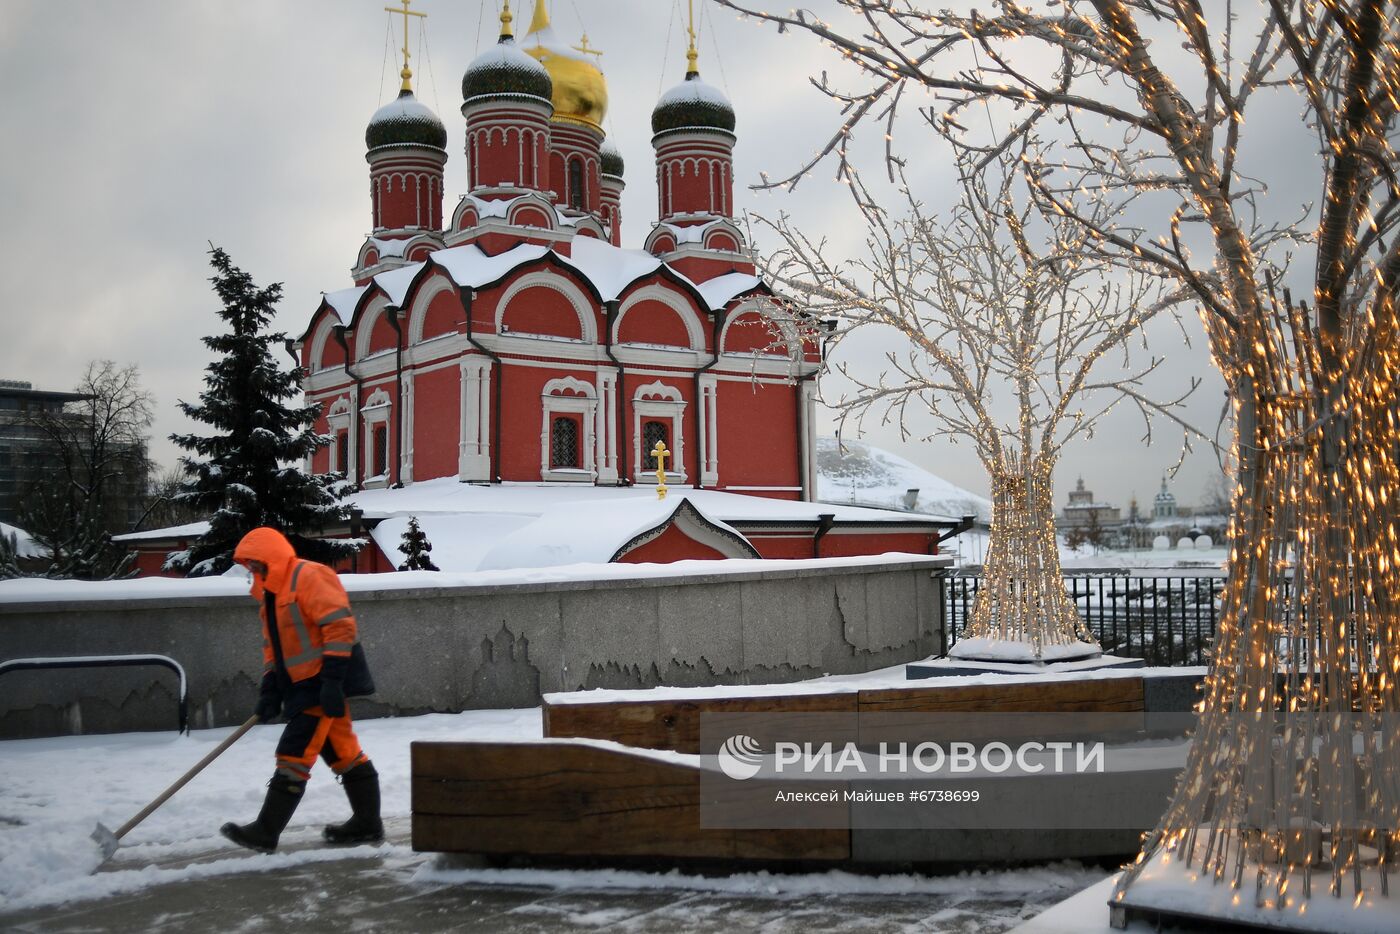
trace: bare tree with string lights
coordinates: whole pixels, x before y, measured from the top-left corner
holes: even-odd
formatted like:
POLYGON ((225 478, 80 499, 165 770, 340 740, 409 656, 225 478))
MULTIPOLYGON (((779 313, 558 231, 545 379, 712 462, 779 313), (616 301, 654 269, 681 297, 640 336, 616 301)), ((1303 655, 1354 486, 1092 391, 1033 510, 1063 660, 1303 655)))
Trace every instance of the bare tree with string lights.
POLYGON ((1153 414, 1171 413, 1189 393, 1159 403, 1143 385, 1165 362, 1155 355, 1129 367, 1130 344, 1146 345, 1143 328, 1162 312, 1172 312, 1186 292, 1150 274, 1105 275, 1115 271, 1085 249, 1086 231, 1064 218, 1039 218, 1025 193, 1018 152, 979 172, 964 164, 960 200, 946 215, 936 216, 914 196, 900 170, 900 214, 883 207, 854 167, 844 159, 840 171, 865 226, 866 250, 859 260, 834 261, 785 216, 756 222, 777 234, 782 245, 763 262, 768 276, 799 296, 806 314, 842 323, 837 342, 869 326, 897 331, 902 349, 886 354, 886 367, 876 376, 842 362, 836 366, 851 388, 826 403, 838 412, 840 428, 859 427, 868 416, 895 422, 908 434, 910 406, 933 416, 933 434, 970 442, 989 476, 993 508, 988 552, 969 624, 950 654, 961 659, 1049 661, 1098 656, 1102 652, 1066 590, 1060 565, 1052 500, 1054 467, 1065 445, 1092 434, 1103 416, 1124 400, 1139 406, 1151 437, 1153 414), (1099 367, 1108 354, 1118 367, 1099 367))
POLYGON ((854 91, 816 82, 845 108, 845 118, 819 159, 841 150, 860 124, 879 120, 892 135, 900 108, 915 98, 925 125, 969 158, 991 162, 1029 133, 1042 133, 1058 144, 1030 173, 1041 208, 1081 226, 1094 253, 1129 268, 1160 270, 1191 290, 1200 307, 1211 352, 1231 391, 1235 426, 1230 576, 1195 744, 1170 808, 1117 888, 1115 924, 1132 912, 1200 910, 1221 918, 1315 930, 1350 929, 1369 911, 1392 919, 1399 908, 1388 897, 1391 865, 1400 846, 1400 755, 1392 740, 1400 699, 1400 626, 1396 382, 1400 261, 1400 184, 1394 140, 1400 106, 1400 13, 1391 0, 1273 0, 1245 5, 1179 0, 1046 0, 1042 3, 993 2, 991 12, 927 12, 907 0, 840 0, 842 26, 804 12, 769 13, 743 0, 716 0, 729 8, 827 42, 858 69, 863 83, 854 91), (1296 222, 1258 180, 1282 154, 1268 144, 1247 149, 1246 110, 1264 96, 1288 101, 1317 141, 1315 153, 1283 153, 1315 163, 1318 201, 1296 222), (977 134, 965 114, 974 106, 995 109, 1006 132, 977 134), (1104 199, 1132 209, 1133 227, 1121 211, 1097 211, 1104 199), (1305 289, 1296 302, 1282 287, 1305 289), (1297 714, 1274 728, 1276 713, 1297 714))

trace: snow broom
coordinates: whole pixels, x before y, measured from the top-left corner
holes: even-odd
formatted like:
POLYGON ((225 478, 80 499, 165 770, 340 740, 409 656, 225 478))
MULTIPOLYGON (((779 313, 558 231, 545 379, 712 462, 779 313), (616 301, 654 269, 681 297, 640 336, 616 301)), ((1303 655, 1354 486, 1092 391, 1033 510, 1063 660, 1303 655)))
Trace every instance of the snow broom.
POLYGON ((119 848, 120 840, 250 730, 259 720, 258 715, 253 715, 143 809, 114 832, 99 822, 91 835, 92 839, 98 843, 103 855, 103 862, 111 858, 119 848))

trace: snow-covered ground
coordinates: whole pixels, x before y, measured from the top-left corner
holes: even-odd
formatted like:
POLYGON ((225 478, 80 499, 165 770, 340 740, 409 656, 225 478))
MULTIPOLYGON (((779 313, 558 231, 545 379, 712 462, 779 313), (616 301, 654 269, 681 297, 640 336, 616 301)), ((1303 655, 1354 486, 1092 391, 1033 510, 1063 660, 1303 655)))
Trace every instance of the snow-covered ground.
MULTIPOLYGON (((197 731, 185 736, 167 732, 62 737, 0 742, 0 911, 113 895, 198 876, 245 871, 258 867, 236 849, 230 858, 176 868, 147 867, 147 863, 179 861, 228 847, 217 828, 226 820, 248 821, 256 817, 272 772, 280 724, 255 727, 123 840, 113 871, 91 874, 101 861, 98 847, 89 837, 98 821, 114 831, 230 733, 231 728, 197 731)), ((409 814, 409 744, 416 739, 511 739, 543 735, 539 708, 364 721, 356 726, 363 745, 381 773, 384 815, 399 819, 409 814)), ((320 763, 285 839, 290 844, 315 840, 323 824, 348 817, 346 798, 320 763)), ((346 850, 313 849, 274 856, 274 865, 344 857, 346 850)))
POLYGON ((961 488, 893 453, 859 441, 820 437, 817 441, 818 478, 817 499, 834 504, 864 505, 918 512, 954 519, 971 514, 984 523, 991 519, 991 503, 985 497, 961 488), (906 493, 917 489, 917 499, 911 506, 906 503, 906 493))
MULTIPOLYGON (((280 902, 318 901, 305 879, 327 872, 327 886, 343 885, 347 865, 353 865, 353 890, 367 892, 364 909, 387 911, 380 893, 390 891, 407 903, 422 894, 461 890, 459 910, 470 914, 493 888, 519 903, 511 911, 535 918, 521 929, 558 930, 713 930, 687 924, 717 912, 735 919, 723 929, 803 930, 789 920, 818 911, 845 930, 865 930, 878 920, 904 920, 921 931, 1003 932, 1036 911, 1103 878, 1103 871, 1070 864, 1006 871, 930 877, 918 875, 863 876, 838 871, 792 875, 752 872, 713 876, 641 871, 460 868, 408 849, 409 744, 416 740, 528 740, 541 738, 541 711, 533 708, 365 721, 356 728, 382 776, 390 843, 378 848, 331 849, 317 845, 320 825, 346 817, 344 796, 320 765, 276 855, 261 855, 235 849, 216 833, 223 820, 252 820, 262 799, 280 726, 258 726, 129 835, 117 855, 97 872, 101 854, 89 835, 98 820, 114 830, 228 734, 228 727, 181 736, 163 732, 0 741, 0 928, 8 927, 5 916, 22 919, 25 930, 91 930, 96 916, 101 929, 162 913, 162 891, 173 904, 252 894, 272 918, 243 918, 248 930, 277 929, 280 902), (687 906, 686 917, 672 921, 639 909, 651 894, 687 906), (31 927, 32 919, 60 917, 52 911, 63 903, 64 923, 31 927), (87 903, 112 906, 97 912, 77 907, 87 903), (550 891, 525 898, 520 888, 550 891)), ((394 930, 444 929, 437 920, 420 929, 406 908, 394 917, 394 930)))

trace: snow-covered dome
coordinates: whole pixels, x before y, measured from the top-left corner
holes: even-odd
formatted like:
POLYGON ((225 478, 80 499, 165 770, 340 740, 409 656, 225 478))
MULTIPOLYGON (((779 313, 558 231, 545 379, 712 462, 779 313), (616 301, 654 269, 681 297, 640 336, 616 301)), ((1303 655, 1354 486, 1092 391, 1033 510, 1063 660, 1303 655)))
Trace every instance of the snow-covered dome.
POLYGON ((430 108, 416 100, 411 90, 403 89, 397 98, 377 110, 367 126, 365 138, 367 148, 371 150, 384 146, 399 145, 419 145, 445 149, 447 144, 447 134, 444 124, 430 108))
POLYGON ((553 86, 549 72, 536 59, 519 48, 510 35, 502 35, 499 42, 481 54, 468 67, 462 79, 463 100, 468 102, 483 96, 502 94, 521 95, 551 101, 553 86))
POLYGON ((601 175, 622 178, 624 171, 624 162, 622 154, 610 138, 605 138, 600 146, 601 168, 601 175))
POLYGON ((718 89, 700 79, 698 72, 690 72, 684 81, 663 93, 652 113, 652 126, 654 134, 685 128, 718 129, 733 133, 736 123, 734 109, 725 95, 718 89))

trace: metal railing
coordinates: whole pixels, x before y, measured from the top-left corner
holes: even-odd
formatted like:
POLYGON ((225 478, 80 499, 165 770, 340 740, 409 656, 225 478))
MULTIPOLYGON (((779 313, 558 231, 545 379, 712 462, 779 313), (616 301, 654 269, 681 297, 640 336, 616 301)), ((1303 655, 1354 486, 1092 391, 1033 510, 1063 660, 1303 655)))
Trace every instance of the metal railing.
MULTIPOLYGON (((1220 595, 1225 583, 1224 575, 1176 576, 1165 573, 1145 576, 1110 570, 1065 575, 1065 585, 1079 612, 1106 652, 1125 657, 1143 658, 1153 665, 1206 665, 1217 630, 1220 595)), ((955 573, 944 578, 944 607, 943 632, 949 649, 957 641, 969 619, 981 579, 979 575, 955 573)))
POLYGON ((188 681, 183 667, 175 660, 167 656, 155 654, 133 654, 131 655, 52 657, 14 659, 0 662, 0 676, 13 671, 105 667, 158 666, 172 670, 178 676, 178 731, 185 734, 189 732, 188 711, 188 681))

